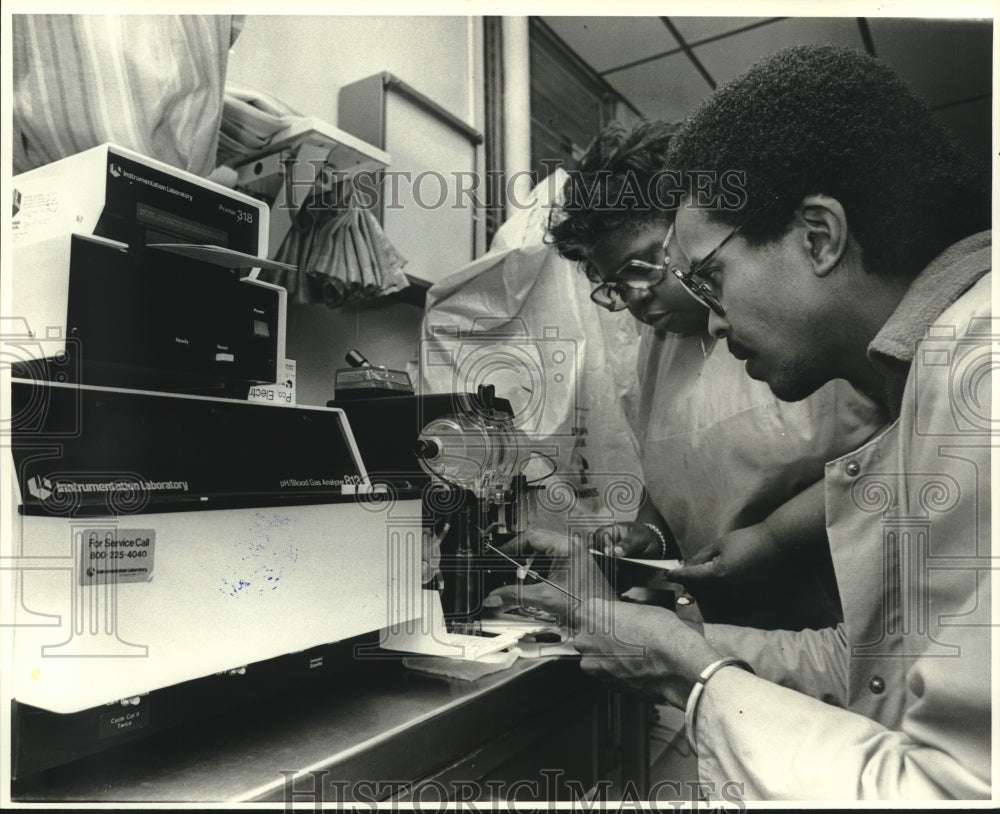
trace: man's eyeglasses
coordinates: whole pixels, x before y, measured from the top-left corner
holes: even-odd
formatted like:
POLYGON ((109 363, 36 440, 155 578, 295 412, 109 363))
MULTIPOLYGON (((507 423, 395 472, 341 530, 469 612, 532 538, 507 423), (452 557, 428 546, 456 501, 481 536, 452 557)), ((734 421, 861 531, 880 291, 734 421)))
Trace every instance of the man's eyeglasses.
POLYGON ((627 262, 617 270, 611 279, 596 287, 591 293, 591 300, 596 304, 608 310, 616 312, 628 307, 627 299, 629 290, 637 291, 648 290, 658 285, 665 279, 670 261, 666 251, 673 234, 673 225, 670 226, 662 246, 663 263, 656 264, 634 259, 627 262))
POLYGON ((739 233, 763 208, 753 212, 731 231, 718 245, 696 264, 691 265, 686 272, 676 267, 671 269, 672 273, 677 277, 687 292, 699 302, 707 307, 720 317, 725 317, 726 313, 711 282, 705 278, 703 272, 727 244, 736 237, 739 233))

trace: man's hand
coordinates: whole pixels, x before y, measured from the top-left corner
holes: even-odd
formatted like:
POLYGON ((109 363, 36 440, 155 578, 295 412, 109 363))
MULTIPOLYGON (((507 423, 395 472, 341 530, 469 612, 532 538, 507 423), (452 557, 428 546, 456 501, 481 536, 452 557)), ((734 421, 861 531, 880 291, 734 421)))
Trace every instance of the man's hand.
POLYGON ((693 594, 738 590, 758 587, 772 579, 775 573, 782 565, 781 555, 774 541, 761 524, 730 532, 704 548, 688 559, 685 565, 669 572, 669 580, 681 583, 693 594))
POLYGON ((570 535, 547 530, 532 530, 527 532, 519 533, 497 548, 507 555, 522 560, 534 554, 547 556, 556 559, 564 559, 572 557, 579 545, 572 542, 570 535))
POLYGON ((534 607, 557 615, 563 623, 567 622, 577 605, 590 599, 614 600, 614 591, 594 561, 585 541, 571 539, 569 535, 543 531, 524 534, 499 549, 521 562, 526 562, 528 555, 532 552, 552 557, 552 565, 545 577, 550 583, 523 584, 519 579, 517 584, 503 586, 491 592, 484 602, 485 606, 522 605, 534 607))
POLYGON ((599 679, 616 683, 650 700, 669 703, 683 709, 695 681, 704 668, 720 658, 720 654, 697 632, 668 610, 655 606, 592 599, 582 605, 573 620, 574 645, 582 654, 582 670, 599 679))

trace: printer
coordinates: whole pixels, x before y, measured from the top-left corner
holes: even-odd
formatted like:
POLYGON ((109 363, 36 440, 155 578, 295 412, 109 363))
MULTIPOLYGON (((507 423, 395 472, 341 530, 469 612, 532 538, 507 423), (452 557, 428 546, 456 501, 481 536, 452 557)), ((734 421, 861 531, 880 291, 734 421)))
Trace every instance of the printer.
POLYGON ((255 269, 280 266, 267 259, 268 204, 121 147, 105 144, 15 176, 12 228, 13 314, 26 322, 29 334, 17 352, 15 373, 30 377, 228 395, 246 396, 247 385, 275 382, 285 354, 285 289, 255 279, 255 269))
POLYGON ((0 360, 10 386, 3 423, 5 488, 0 510, 0 669, 5 677, 0 702, 11 714, 11 776, 34 779, 46 770, 217 712, 373 662, 383 629, 419 623, 423 545, 429 534, 419 489, 373 490, 362 450, 342 409, 248 402, 248 385, 272 383, 285 351, 285 290, 256 280, 253 269, 266 267, 267 205, 120 147, 103 145, 18 176, 14 181, 13 314, 0 331, 0 360))

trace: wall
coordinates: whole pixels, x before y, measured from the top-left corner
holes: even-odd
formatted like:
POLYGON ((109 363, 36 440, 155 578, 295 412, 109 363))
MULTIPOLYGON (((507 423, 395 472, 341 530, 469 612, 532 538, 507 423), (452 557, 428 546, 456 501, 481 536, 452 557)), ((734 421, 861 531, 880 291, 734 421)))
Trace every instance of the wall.
POLYGON ((337 125, 337 92, 341 86, 388 69, 465 120, 473 123, 477 116, 469 79, 473 59, 471 43, 480 21, 476 18, 449 16, 392 17, 356 16, 250 16, 231 52, 228 79, 255 86, 275 94, 307 116, 312 114, 337 125))
POLYGON ((405 370, 408 362, 415 359, 421 319, 424 311, 417 306, 384 298, 378 302, 362 306, 350 306, 332 310, 321 304, 291 307, 288 316, 288 357, 296 360, 297 400, 299 404, 322 405, 334 397, 335 370, 349 367, 343 358, 348 349, 357 348, 375 365, 381 365, 391 369, 405 370))
MULTIPOLYGON (((343 85, 388 70, 471 125, 482 130, 481 19, 473 17, 441 16, 382 17, 364 16, 250 16, 230 55, 228 80, 272 93, 305 115, 315 116, 337 126, 338 91, 343 85)), ((342 359, 347 350, 355 346, 374 364, 402 370, 415 356, 422 310, 417 306, 394 301, 372 305, 331 310, 322 305, 295 307, 289 313, 288 355, 298 363, 298 403, 323 404, 333 396, 333 370, 347 366, 342 359)), ((472 242, 448 228, 429 228, 435 221, 433 212, 402 213, 386 223, 388 239, 411 261, 408 272, 421 265, 421 257, 439 258, 434 272, 444 277, 472 258, 472 242)), ((394 154, 393 169, 408 170, 394 154)), ((437 220, 455 215, 445 212, 437 220)))

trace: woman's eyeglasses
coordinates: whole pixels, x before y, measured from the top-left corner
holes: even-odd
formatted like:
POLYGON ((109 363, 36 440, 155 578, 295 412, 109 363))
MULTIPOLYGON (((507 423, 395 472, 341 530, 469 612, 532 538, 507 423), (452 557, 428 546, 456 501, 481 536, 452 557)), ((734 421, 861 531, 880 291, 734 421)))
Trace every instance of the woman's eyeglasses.
POLYGON ((656 264, 634 259, 627 262, 616 271, 612 278, 602 283, 591 292, 591 300, 596 304, 610 311, 620 311, 627 308, 628 291, 648 290, 658 285, 665 279, 670 261, 666 251, 673 234, 673 225, 670 226, 662 246, 663 263, 656 264))
POLYGON ((667 248, 673 236, 674 224, 670 226, 662 246, 664 257, 662 265, 632 259, 622 266, 609 280, 604 282, 591 292, 591 301, 611 311, 620 311, 627 308, 627 298, 629 290, 648 290, 661 283, 669 270, 679 281, 685 290, 696 300, 722 318, 727 314, 712 283, 704 277, 703 272, 725 246, 737 236, 740 232, 761 210, 757 210, 740 223, 710 252, 699 262, 691 266, 685 271, 676 266, 671 268, 667 248))

